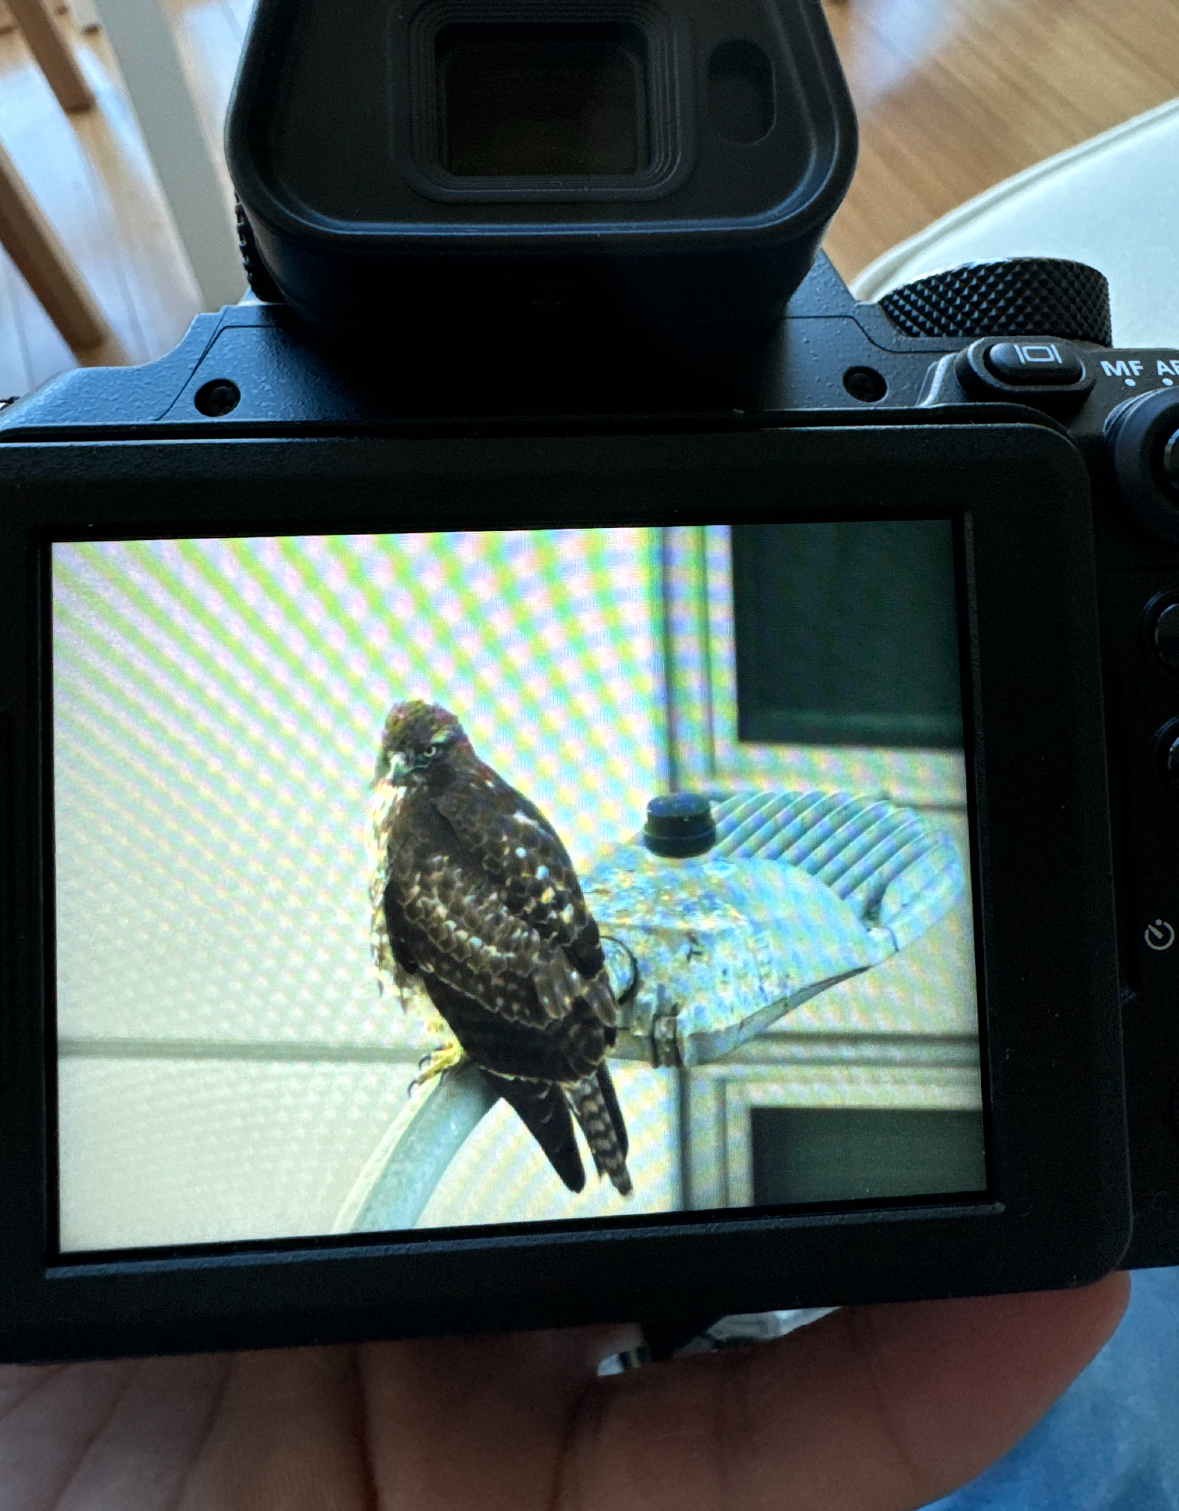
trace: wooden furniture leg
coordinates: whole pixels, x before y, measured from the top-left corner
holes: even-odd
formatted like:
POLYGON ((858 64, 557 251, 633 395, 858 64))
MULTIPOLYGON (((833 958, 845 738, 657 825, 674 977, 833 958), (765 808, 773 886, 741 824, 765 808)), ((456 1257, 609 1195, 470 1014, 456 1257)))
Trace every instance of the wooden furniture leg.
POLYGON ((89 350, 105 341, 111 334, 104 316, 53 229, 30 194, 7 153, 0 146, 0 241, 70 348, 76 352, 89 350))
POLYGON ((67 112, 88 109, 94 104, 94 96, 73 53, 59 29, 48 0, 6 0, 8 7, 61 106, 67 112))

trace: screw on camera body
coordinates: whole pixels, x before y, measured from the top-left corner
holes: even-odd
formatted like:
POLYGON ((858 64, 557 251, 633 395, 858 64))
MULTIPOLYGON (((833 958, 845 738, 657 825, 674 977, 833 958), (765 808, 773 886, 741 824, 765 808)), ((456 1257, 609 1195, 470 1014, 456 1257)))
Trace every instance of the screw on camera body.
POLYGON ((197 392, 194 398, 194 404, 198 411, 209 417, 215 418, 223 416, 233 411, 240 404, 241 394, 237 385, 229 379, 216 379, 204 384, 197 392))

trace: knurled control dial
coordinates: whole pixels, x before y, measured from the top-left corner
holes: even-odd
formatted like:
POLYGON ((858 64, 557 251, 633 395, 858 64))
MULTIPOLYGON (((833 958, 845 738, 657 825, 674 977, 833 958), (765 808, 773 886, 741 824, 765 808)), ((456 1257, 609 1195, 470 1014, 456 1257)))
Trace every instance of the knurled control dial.
POLYGON ((878 301, 887 316, 904 334, 915 337, 976 338, 986 336, 1052 336, 1109 346, 1112 340, 1108 282, 1100 272, 1080 262, 1047 258, 1016 258, 990 263, 970 263, 900 286, 878 301))
POLYGON ((250 289, 261 302, 268 303, 283 303, 283 296, 269 271, 261 261, 252 227, 239 200, 235 202, 237 236, 243 266, 250 289))

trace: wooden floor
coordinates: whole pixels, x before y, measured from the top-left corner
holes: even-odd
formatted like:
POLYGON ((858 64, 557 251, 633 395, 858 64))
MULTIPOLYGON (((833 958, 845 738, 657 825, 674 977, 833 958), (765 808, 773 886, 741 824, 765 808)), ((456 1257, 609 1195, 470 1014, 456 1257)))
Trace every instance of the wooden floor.
MULTIPOLYGON (((62 18, 98 100, 94 110, 67 115, 62 112, 16 31, 0 34, 0 138, 94 291, 119 342, 132 362, 150 361, 173 346, 198 308, 197 292, 157 186, 133 116, 121 90, 111 53, 102 33, 80 33, 62 18)), ((251 0, 180 0, 172 8, 201 113, 218 158, 224 112, 251 7, 251 0)), ((76 362, 6 256, 0 250, 0 398, 22 393, 76 362)), ((111 360, 101 348, 85 358, 93 364, 111 360)), ((226 173, 223 190, 233 195, 226 173)))
MULTIPOLYGON (((963 200, 1034 162, 1179 94, 1178 0, 824 0, 861 121, 861 158, 855 183, 829 234, 827 248, 845 277, 963 200)), ((170 349, 197 308, 196 294, 102 36, 70 31, 99 101, 90 113, 63 115, 16 32, 0 33, 0 137, 84 273, 132 361, 146 361, 170 349)), ((221 121, 252 0, 169 0, 210 139, 220 143, 221 121)), ((75 361, 0 251, 0 397, 24 392, 75 361)))
POLYGON ((828 235, 827 250, 848 279, 883 252, 965 200, 1018 171, 1179 95, 1179 0, 826 0, 825 6, 862 124, 860 159, 854 184, 828 235))

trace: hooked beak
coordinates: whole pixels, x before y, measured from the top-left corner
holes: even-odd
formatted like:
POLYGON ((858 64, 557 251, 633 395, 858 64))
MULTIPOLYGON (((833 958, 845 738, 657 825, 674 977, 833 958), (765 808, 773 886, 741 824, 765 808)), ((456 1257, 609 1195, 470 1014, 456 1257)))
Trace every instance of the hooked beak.
POLYGON ((411 772, 414 768, 414 761, 406 752, 398 751, 393 754, 386 779, 390 784, 396 786, 405 785, 411 772))

